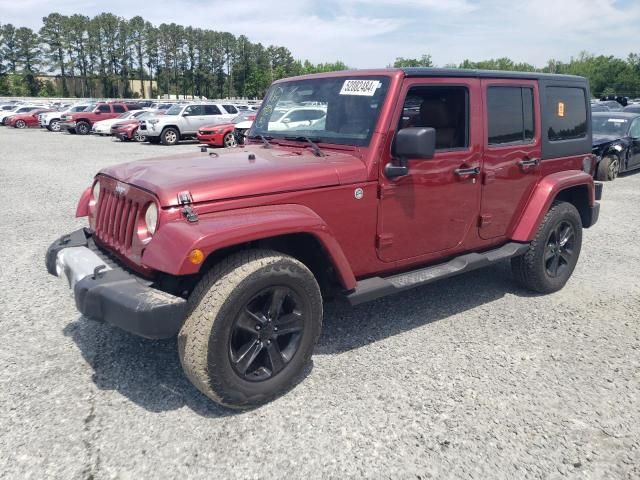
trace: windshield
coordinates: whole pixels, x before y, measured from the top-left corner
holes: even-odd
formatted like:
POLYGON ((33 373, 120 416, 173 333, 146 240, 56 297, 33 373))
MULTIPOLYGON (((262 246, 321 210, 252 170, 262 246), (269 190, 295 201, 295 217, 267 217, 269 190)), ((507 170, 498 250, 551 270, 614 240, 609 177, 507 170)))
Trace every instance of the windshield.
POLYGON ((86 111, 84 110, 88 107, 86 105, 82 105, 80 106, 73 107, 68 111, 73 112, 77 112, 86 111))
POLYGON ((166 115, 179 115, 181 112, 184 106, 182 105, 173 105, 166 111, 166 115))
POLYGON ((308 137, 319 142, 363 146, 368 144, 374 129, 388 89, 389 77, 356 77, 323 78, 293 81, 273 85, 267 95, 250 134, 277 138, 292 137, 308 137))
POLYGON ((593 133, 597 135, 606 135, 611 136, 611 135, 620 137, 625 136, 628 128, 629 120, 624 118, 603 116, 604 117, 593 117, 592 122, 593 133))

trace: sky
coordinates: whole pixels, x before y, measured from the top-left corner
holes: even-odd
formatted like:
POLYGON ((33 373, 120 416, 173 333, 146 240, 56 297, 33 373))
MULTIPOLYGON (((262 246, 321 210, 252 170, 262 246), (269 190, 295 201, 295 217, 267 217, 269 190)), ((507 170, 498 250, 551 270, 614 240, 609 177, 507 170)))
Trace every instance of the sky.
POLYGON ((139 15, 156 25, 170 22, 245 35, 253 42, 260 42, 267 46, 273 44, 287 47, 297 59, 307 59, 315 63, 341 60, 351 67, 358 68, 384 67, 392 63, 396 57, 416 58, 429 53, 436 65, 457 64, 466 59, 474 61, 491 58, 508 57, 517 62, 526 62, 543 67, 550 58, 566 61, 583 51, 626 58, 631 51, 640 52, 640 0, 299 0, 295 1, 277 0, 191 0, 176 2, 157 0, 148 3, 128 0, 58 0, 54 2, 41 0, 0 0, 0 22, 39 29, 42 16, 55 11, 64 14, 79 13, 90 16, 106 11, 128 18, 139 15))

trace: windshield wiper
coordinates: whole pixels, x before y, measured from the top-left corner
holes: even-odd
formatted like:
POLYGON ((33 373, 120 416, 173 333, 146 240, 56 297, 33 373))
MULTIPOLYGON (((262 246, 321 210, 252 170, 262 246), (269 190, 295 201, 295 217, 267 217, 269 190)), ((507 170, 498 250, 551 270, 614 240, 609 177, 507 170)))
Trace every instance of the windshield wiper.
POLYGON ((259 139, 263 142, 264 148, 271 148, 271 143, 268 141, 273 139, 273 137, 269 136, 258 135, 255 135, 251 136, 246 136, 246 138, 253 139, 259 139))
POLYGON ((315 142, 322 141, 318 138, 310 138, 306 136, 298 136, 292 137, 294 136, 287 137, 286 135, 285 140, 304 141, 308 143, 311 147, 315 156, 322 157, 326 156, 320 149, 315 142))

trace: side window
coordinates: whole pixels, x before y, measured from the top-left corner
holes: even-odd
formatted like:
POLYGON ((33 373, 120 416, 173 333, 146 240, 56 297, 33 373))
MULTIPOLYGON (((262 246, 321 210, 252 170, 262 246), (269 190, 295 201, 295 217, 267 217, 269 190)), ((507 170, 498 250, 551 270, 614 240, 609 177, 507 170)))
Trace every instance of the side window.
POLYGON ((629 131, 629 136, 633 138, 634 139, 640 139, 640 118, 636 118, 638 119, 635 119, 629 131))
POLYGON ((546 92, 546 108, 548 120, 548 131, 547 133, 549 141, 558 141, 583 138, 587 136, 587 114, 585 90, 581 88, 571 87, 547 87, 546 92))
POLYGON ((109 105, 99 105, 97 110, 103 113, 110 113, 111 111, 109 105))
POLYGON ((236 107, 232 105, 223 105, 223 108, 230 114, 234 114, 238 113, 238 111, 236 107))
POLYGON ((189 116, 194 116, 203 115, 204 113, 204 109, 202 105, 190 105, 185 109, 185 113, 189 116))
POLYGON ((117 104, 113 105, 113 111, 116 113, 124 113, 126 110, 124 106, 122 105, 117 104))
POLYGON ((530 143, 534 137, 534 119, 533 92, 531 88, 523 87, 497 86, 488 88, 487 95, 488 127, 488 145, 496 145, 522 143, 530 143))
POLYGON ((436 150, 443 150, 468 147, 469 141, 469 122, 468 91, 467 87, 453 86, 412 86, 406 96, 399 128, 414 127, 430 127, 436 129, 436 150))
POLYGON ((204 114, 207 115, 221 115, 221 112, 217 105, 205 105, 204 108, 204 114))

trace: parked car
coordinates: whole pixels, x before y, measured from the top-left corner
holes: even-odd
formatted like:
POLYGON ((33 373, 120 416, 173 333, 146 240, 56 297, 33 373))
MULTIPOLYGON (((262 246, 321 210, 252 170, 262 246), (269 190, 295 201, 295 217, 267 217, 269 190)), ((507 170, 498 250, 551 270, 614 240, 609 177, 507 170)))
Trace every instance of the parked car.
POLYGON ((271 125, 268 128, 275 130, 294 130, 300 128, 307 128, 322 122, 326 115, 326 107, 320 106, 314 106, 312 107, 296 107, 284 112, 274 112, 270 120, 271 125))
POLYGON ((30 112, 18 114, 8 117, 6 122, 7 126, 11 126, 20 129, 28 128, 39 127, 38 114, 49 112, 53 110, 47 109, 37 109, 30 112))
POLYGON ((606 101, 597 102, 599 103, 596 105, 605 106, 611 111, 622 111, 623 107, 623 105, 618 102, 614 100, 604 100, 606 101))
POLYGON ((591 105, 591 109, 592 113, 597 112, 606 112, 610 111, 610 108, 608 106, 597 103, 591 105))
POLYGON ((91 133, 99 135, 104 136, 112 135, 111 130, 112 125, 120 122, 125 120, 138 118, 143 115, 147 111, 143 110, 133 110, 121 114, 114 118, 103 120, 98 121, 93 124, 91 131, 91 133))
POLYGON ((307 367, 322 326, 323 295, 340 295, 354 305, 510 259, 516 281, 530 290, 546 294, 560 290, 570 278, 580 254, 583 230, 597 223, 602 184, 594 184, 588 83, 584 78, 564 75, 423 68, 340 71, 278 80, 269 90, 244 149, 225 149, 212 161, 207 152, 194 152, 104 167, 82 194, 75 215, 88 218, 88 227, 66 234, 52 244, 45 255, 48 272, 67 279, 82 315, 148 338, 178 337, 178 353, 186 375, 207 397, 232 408, 246 408, 267 402, 291 388, 307 367), (283 101, 323 101, 327 118, 322 128, 289 130, 273 129, 272 115, 283 101), (403 103, 420 100, 420 121, 412 128, 402 128, 403 103))
POLYGON ((632 104, 631 104, 626 107, 624 107, 623 112, 628 113, 640 113, 640 104, 634 104, 636 103, 632 104))
POLYGON ((38 105, 16 105, 13 109, 0 112, 0 125, 6 125, 8 118, 14 115, 27 113, 32 112, 35 110, 45 108, 44 106, 38 105))
POLYGON ((175 145, 181 140, 196 137, 198 129, 203 126, 218 123, 224 123, 230 121, 235 115, 228 112, 222 104, 206 103, 192 103, 184 105, 177 104, 168 109, 164 116, 141 121, 139 129, 141 134, 144 134, 150 143, 161 143, 165 145, 175 145))
POLYGON ((142 142, 146 141, 146 137, 139 131, 140 120, 148 120, 160 115, 164 115, 166 111, 162 110, 154 111, 147 111, 145 110, 143 114, 136 117, 115 123, 111 127, 111 135, 115 136, 122 141, 127 141, 134 140, 138 142, 142 142))
POLYGON ((86 135, 90 133, 92 125, 98 121, 114 118, 123 113, 129 111, 128 105, 121 103, 110 103, 100 102, 91 105, 82 112, 72 113, 68 113, 61 116, 60 128, 67 131, 72 134, 86 135))
POLYGON ((39 123, 41 127, 53 132, 58 132, 61 130, 60 126, 60 122, 61 116, 67 114, 71 114, 84 111, 89 108, 90 104, 84 104, 80 104, 71 106, 63 111, 52 111, 45 113, 39 114, 39 123))
POLYGON ((257 113, 250 110, 243 110, 228 123, 217 124, 204 126, 199 129, 197 133, 198 141, 203 144, 207 144, 211 146, 223 147, 231 147, 236 145, 237 143, 234 131, 237 125, 243 123, 249 123, 249 128, 255 118, 257 113))
POLYGON ((619 173, 640 168, 640 114, 628 112, 610 112, 608 113, 594 113, 592 117, 593 139, 593 153, 597 156, 596 179, 603 181, 615 179, 619 173))

